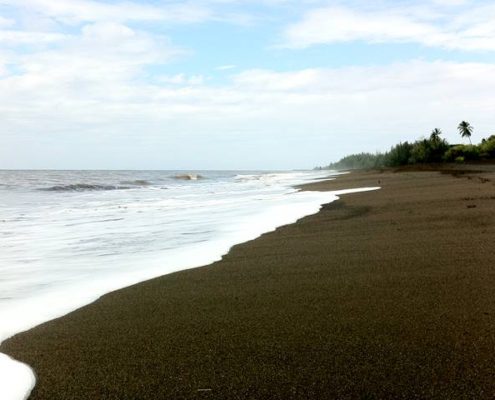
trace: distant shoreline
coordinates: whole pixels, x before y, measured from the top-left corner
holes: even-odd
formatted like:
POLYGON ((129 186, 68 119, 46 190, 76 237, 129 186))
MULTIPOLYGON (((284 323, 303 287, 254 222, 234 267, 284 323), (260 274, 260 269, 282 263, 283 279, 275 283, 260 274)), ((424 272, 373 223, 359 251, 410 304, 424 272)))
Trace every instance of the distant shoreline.
POLYGON ((110 293, 94 303, 3 342, 0 351, 32 366, 39 377, 31 399, 140 398, 202 399, 407 398, 491 398, 495 390, 495 337, 492 330, 495 325, 493 246, 495 235, 495 168, 466 168, 452 171, 362 171, 340 176, 334 180, 305 185, 303 190, 334 190, 381 185, 380 191, 348 195, 322 208, 320 212, 249 242, 235 246, 222 260, 206 267, 174 273, 110 293))

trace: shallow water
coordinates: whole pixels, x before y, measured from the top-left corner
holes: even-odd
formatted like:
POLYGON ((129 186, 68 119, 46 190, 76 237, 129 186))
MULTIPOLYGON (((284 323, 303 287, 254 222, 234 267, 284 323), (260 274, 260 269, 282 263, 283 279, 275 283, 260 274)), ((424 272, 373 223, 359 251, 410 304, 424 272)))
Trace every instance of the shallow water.
MULTIPOLYGON (((329 172, 310 172, 160 171, 0 171, 0 341, 43 322, 55 318, 93 301, 105 293, 151 278, 184 269, 208 264, 220 258, 232 245, 255 238, 261 234, 318 211, 320 205, 336 198, 335 193, 301 192, 294 189, 293 185, 327 177, 329 172)), ((0 354, 0 399, 22 399, 34 383, 34 377, 27 367, 0 354)))

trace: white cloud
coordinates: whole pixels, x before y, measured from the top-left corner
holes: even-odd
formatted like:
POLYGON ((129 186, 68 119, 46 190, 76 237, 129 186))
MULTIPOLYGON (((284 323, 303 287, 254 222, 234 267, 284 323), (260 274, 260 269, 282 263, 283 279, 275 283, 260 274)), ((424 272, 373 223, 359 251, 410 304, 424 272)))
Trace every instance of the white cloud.
POLYGON ((465 50, 495 50, 495 5, 486 5, 468 8, 457 8, 452 6, 465 3, 456 1, 448 4, 453 7, 430 7, 424 6, 379 9, 340 7, 333 7, 317 8, 306 13, 301 21, 291 25, 285 30, 283 46, 294 48, 304 48, 315 45, 355 41, 363 41, 373 43, 418 43, 426 46, 465 50))
POLYGON ((285 72, 281 73, 268 70, 253 70, 245 71, 239 74, 234 78, 234 82, 239 86, 246 87, 255 88, 259 90, 280 92, 281 91, 291 91, 298 90, 305 91, 311 88, 313 83, 318 82, 321 77, 322 70, 312 69, 303 70, 294 72, 285 72))
POLYGON ((438 4, 444 6, 458 6, 463 5, 469 2, 471 0, 433 0, 434 5, 435 4, 438 4))
MULTIPOLYGON (((16 72, 0 79, 0 96, 5 107, 1 109, 8 120, 13 115, 30 115, 34 124, 37 118, 44 119, 44 113, 51 115, 54 110, 66 109, 68 114, 81 114, 80 106, 83 105, 85 110, 95 109, 88 113, 87 118, 99 114, 97 103, 107 101, 111 103, 116 101, 124 103, 130 100, 130 96, 135 96, 136 102, 141 98, 140 94, 131 90, 131 82, 143 75, 143 68, 149 65, 157 65, 168 61, 181 52, 170 44, 167 38, 132 29, 122 24, 110 22, 86 25, 79 36, 67 36, 54 47, 44 48, 27 53, 8 53, 6 61, 15 66, 16 72)), ((146 89, 146 84, 141 80, 141 88, 146 89)))
MULTIPOLYGON (((487 64, 414 61, 379 67, 350 67, 331 69, 310 69, 299 71, 279 73, 274 71, 258 70, 246 71, 235 77, 234 84, 239 93, 244 93, 248 97, 256 100, 259 112, 276 113, 278 108, 284 109, 291 108, 286 118, 297 115, 307 115, 307 123, 317 120, 337 123, 338 131, 352 134, 352 129, 363 124, 367 126, 366 131, 370 134, 382 132, 398 133, 413 130, 424 122, 434 125, 457 119, 464 115, 483 121, 487 120, 486 114, 491 107, 495 107, 495 100, 492 95, 495 88, 495 65, 487 64)), ((495 123, 495 117, 489 117, 491 123, 495 123)))
MULTIPOLYGON (((96 44, 96 39, 89 35, 87 43, 81 43, 75 61, 56 68, 62 59, 52 54, 26 61, 24 74, 0 80, 0 115, 5 133, 15 135, 32 135, 33 141, 57 135, 59 145, 64 142, 63 135, 71 138, 67 146, 81 140, 100 141, 103 136, 111 138, 109 143, 130 144, 138 140, 150 140, 163 145, 184 135, 185 140, 214 133, 226 139, 232 135, 232 131, 242 129, 255 143, 264 137, 297 136, 302 141, 315 141, 322 137, 340 145, 326 150, 327 158, 337 158, 345 152, 383 149, 399 140, 414 139, 435 127, 443 128, 449 139, 457 140, 456 126, 460 119, 468 119, 477 129, 475 135, 490 134, 485 128, 495 125, 495 117, 492 112, 495 107, 495 66, 488 64, 415 61, 379 67, 354 67, 330 69, 311 69, 289 72, 250 70, 236 74, 228 84, 216 86, 200 80, 191 84, 192 77, 182 75, 172 76, 165 82, 152 83, 134 80, 140 68, 126 58, 130 55, 139 57, 131 35, 129 50, 109 55, 108 64, 100 64, 90 57, 102 53, 85 53, 88 43, 96 44), (78 140, 70 135, 75 128, 78 140)), ((128 37, 129 33, 124 30, 121 35, 128 37)))
POLYGON ((204 76, 200 75, 196 75, 188 76, 184 73, 168 76, 160 76, 156 78, 157 82, 165 84, 180 85, 192 86, 199 85, 203 84, 205 80, 204 76))
POLYGON ((5 17, 0 16, 0 28, 10 27, 11 26, 15 24, 15 21, 11 19, 3 18, 5 17))
POLYGON ((163 3, 159 6, 152 3, 145 4, 130 1, 109 3, 91 0, 65 0, 61 1, 47 0, 2 0, 2 4, 24 9, 27 12, 49 17, 61 22, 69 24, 78 24, 84 22, 113 21, 119 22, 134 21, 163 21, 186 22, 195 22, 204 20, 209 18, 209 12, 206 8, 196 5, 192 2, 163 3))
POLYGON ((58 33, 48 32, 36 32, 13 30, 0 30, 0 45, 10 46, 14 46, 28 44, 34 44, 36 45, 54 43, 59 42, 68 38, 68 35, 58 33))

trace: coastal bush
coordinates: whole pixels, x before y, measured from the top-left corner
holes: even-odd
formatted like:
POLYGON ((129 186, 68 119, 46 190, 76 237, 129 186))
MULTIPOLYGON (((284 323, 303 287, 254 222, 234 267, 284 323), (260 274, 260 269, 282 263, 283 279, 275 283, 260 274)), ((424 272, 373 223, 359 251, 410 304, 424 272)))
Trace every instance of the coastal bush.
POLYGON ((395 146, 391 148, 389 152, 385 154, 384 158, 385 160, 385 165, 390 167, 406 165, 410 163, 412 152, 413 145, 406 141, 395 146))
POLYGON ((425 163, 434 163, 441 162, 443 158, 445 153, 449 147, 448 143, 443 139, 441 139, 437 136, 433 136, 429 139, 423 139, 415 142, 412 147, 411 151, 411 155, 409 161, 410 164, 425 163))
POLYGON ((384 166, 384 155, 380 153, 373 154, 371 153, 360 153, 347 156, 338 161, 327 166, 328 169, 365 169, 380 168, 384 166))
POLYGON ((495 135, 491 135, 488 139, 483 139, 479 147, 480 154, 480 158, 486 159, 495 158, 495 135))
POLYGON ((425 163, 430 162, 431 157, 432 153, 432 147, 430 143, 427 139, 423 139, 415 142, 412 147, 411 151, 410 164, 425 163))
POLYGON ((443 139, 434 140, 430 139, 431 148, 430 157, 430 161, 428 162, 442 162, 444 156, 446 152, 449 148, 450 147, 447 141, 443 139))
MULTIPOLYGON (((450 145, 446 140, 441 138, 442 132, 439 128, 432 130, 430 138, 423 138, 412 143, 408 142, 402 142, 394 146, 386 153, 364 153, 354 154, 344 157, 339 162, 332 163, 324 168, 331 169, 368 169, 428 163, 453 162, 463 163, 470 161, 495 159, 495 134, 484 140, 478 145, 466 145, 462 144, 456 145, 450 145)), ((461 133, 464 133, 463 137, 471 138, 469 134, 473 128, 468 124, 461 133)))
POLYGON ((445 153, 444 158, 443 156, 444 161, 451 162, 456 160, 457 158, 462 157, 466 161, 474 161, 480 159, 480 150, 478 146, 472 145, 457 145, 448 149, 445 153))

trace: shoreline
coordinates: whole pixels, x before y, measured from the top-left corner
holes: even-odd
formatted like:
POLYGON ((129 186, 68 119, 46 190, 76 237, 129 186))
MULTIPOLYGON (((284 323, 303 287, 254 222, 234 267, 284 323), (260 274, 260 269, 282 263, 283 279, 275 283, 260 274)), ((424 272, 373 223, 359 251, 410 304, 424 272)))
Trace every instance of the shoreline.
POLYGON ((393 173, 389 171, 345 174, 334 180, 305 185, 310 191, 384 185, 382 191, 351 195, 323 207, 320 212, 234 247, 222 260, 206 267, 174 273, 107 294, 95 302, 57 320, 51 321, 5 341, 0 350, 32 366, 40 377, 31 399, 82 398, 158 398, 217 398, 303 398, 308 394, 317 399, 326 394, 348 398, 389 398, 403 393, 431 399, 447 393, 457 399, 467 390, 479 398, 489 398, 495 389, 493 381, 495 360, 493 336, 474 337, 475 350, 467 338, 479 331, 491 332, 495 307, 487 291, 495 280, 490 267, 490 245, 493 241, 493 171, 457 177, 430 171, 393 173))
MULTIPOLYGON (((270 232, 281 226, 292 223, 303 217, 318 212, 322 204, 335 199, 333 194, 321 196, 310 192, 304 194, 299 192, 292 186, 293 198, 281 205, 275 214, 267 213, 264 219, 260 220, 259 216, 254 215, 249 221, 245 220, 237 221, 239 233, 231 232, 230 236, 224 240, 217 240, 191 254, 183 251, 182 259, 172 261, 167 259, 161 261, 166 263, 155 271, 147 263, 139 278, 135 274, 128 280, 115 276, 112 282, 96 282, 90 290, 80 291, 51 293, 35 303, 29 302, 18 305, 17 309, 4 310, 0 315, 8 322, 15 321, 14 326, 7 324, 0 329, 0 344, 9 338, 32 329, 47 322, 60 318, 96 301, 103 296, 109 293, 178 271, 207 266, 219 260, 235 245, 255 239, 265 233, 270 232), (24 315, 31 315, 30 319, 16 316, 24 315), (63 305, 60 305, 60 298, 63 298, 63 305), (37 312, 33 314, 33 306, 37 312), (45 305, 40 308, 40 303, 45 305)), ((26 398, 36 384, 35 372, 28 365, 6 355, 0 352, 0 396, 6 400, 14 400, 26 398)), ((332 179, 333 174, 329 171, 326 175, 326 179, 332 179)), ((317 181, 322 178, 313 178, 317 181)))

